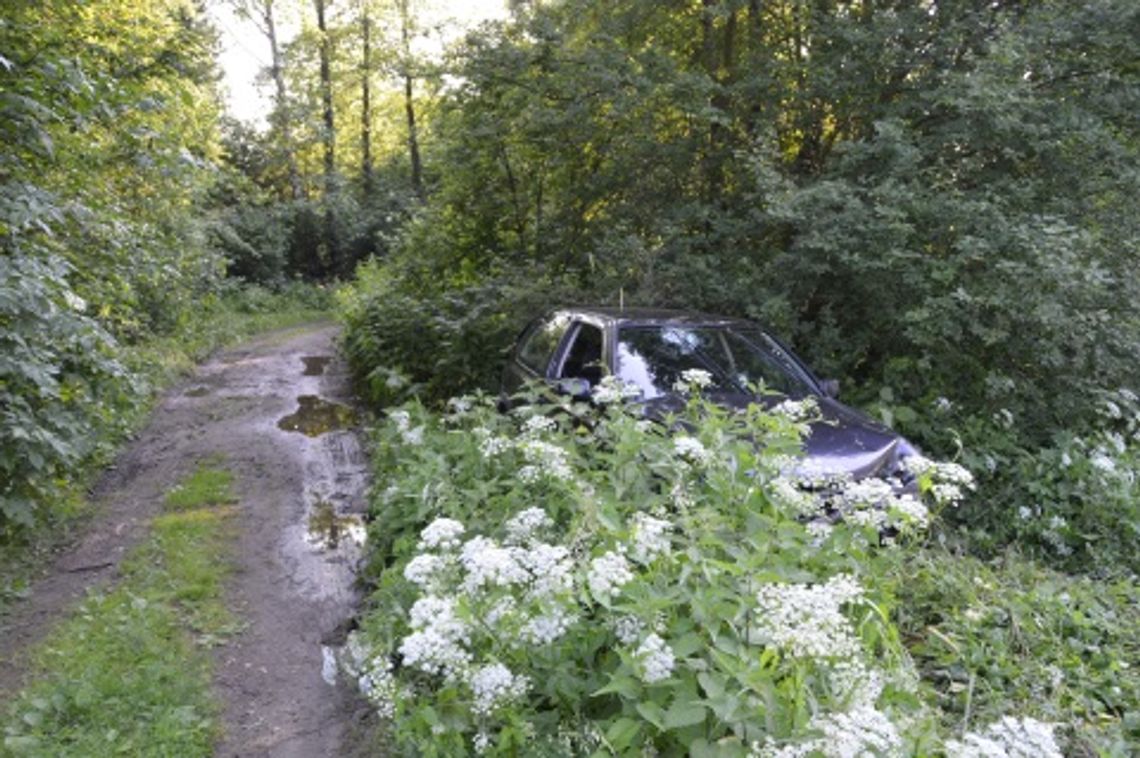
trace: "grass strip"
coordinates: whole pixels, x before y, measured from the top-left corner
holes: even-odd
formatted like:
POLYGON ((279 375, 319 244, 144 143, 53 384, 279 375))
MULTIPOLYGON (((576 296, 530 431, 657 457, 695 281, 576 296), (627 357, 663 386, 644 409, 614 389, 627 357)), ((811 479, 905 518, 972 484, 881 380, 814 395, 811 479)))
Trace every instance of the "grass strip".
POLYGON ((218 730, 218 706, 211 696, 211 659, 209 648, 237 629, 223 602, 223 585, 230 569, 227 555, 230 518, 233 512, 232 475, 213 461, 202 465, 168 493, 163 514, 154 519, 151 536, 123 562, 121 582, 113 589, 91 595, 43 644, 36 656, 38 676, 14 701, 4 722, 3 753, 14 755, 108 755, 189 756, 210 755, 218 730))

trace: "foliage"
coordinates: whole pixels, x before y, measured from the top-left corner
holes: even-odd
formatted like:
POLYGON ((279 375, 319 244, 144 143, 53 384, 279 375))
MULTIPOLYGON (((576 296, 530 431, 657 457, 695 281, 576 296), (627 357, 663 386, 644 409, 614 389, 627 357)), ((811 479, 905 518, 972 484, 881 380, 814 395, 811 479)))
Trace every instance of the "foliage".
MULTIPOLYGON (((1091 480, 1052 485, 1047 499, 1033 487, 1074 438, 1098 447, 1102 399, 1121 388, 1133 393, 1140 337, 1135 199, 1139 194, 1136 68, 1126 53, 1140 16, 1130 1, 947 3, 746 2, 730 0, 674 4, 570 0, 530 6, 506 22, 481 27, 452 52, 426 152, 433 190, 392 247, 387 278, 375 312, 458 298, 509 279, 547 299, 673 305, 756 318, 784 337, 822 374, 841 377, 854 403, 877 403, 902 432, 938 455, 968 449, 975 463, 997 462, 967 520, 993 527, 989 548, 1017 538, 1016 515, 1022 505, 1063 518, 1074 535, 1102 535, 1111 518, 1125 519, 1124 535, 1136 534, 1135 510, 1114 505, 1102 521, 1093 502, 1102 495, 1128 500, 1125 489, 1095 494, 1091 480), (952 415, 930 413, 944 401, 956 409, 952 415)), ((409 374, 433 402, 456 390, 449 380, 431 376, 424 358, 405 349, 359 351, 360 373, 409 374)), ((510 330, 487 329, 483 370, 466 374, 472 385, 493 390, 496 371, 489 358, 507 347, 510 330)), ((376 319, 349 321, 351 343, 398 342, 376 319)), ((519 288, 501 305, 479 304, 491 311, 530 299, 519 288)), ((1078 538, 1072 555, 1051 554, 1059 565, 1079 565, 1078 538)), ((1111 554, 1130 554, 1125 540, 1111 554)))
POLYGON ((62 257, 71 263, 70 284, 90 306, 92 314, 118 336, 131 338, 169 326, 220 273, 219 261, 204 251, 196 209, 211 178, 210 161, 217 157, 216 132, 217 105, 212 86, 212 34, 194 5, 178 0, 145 3, 106 2, 78 5, 66 2, 18 4, 0 26, 0 47, 5 57, 0 69, 5 148, 0 176, 0 248, 5 256, 62 257))
MULTIPOLYGON (((341 663, 386 718, 399 751, 429 756, 473 752, 510 756, 522 749, 552 755, 663 753, 701 755, 833 754, 841 743, 885 754, 929 753, 940 740, 892 617, 897 606, 892 570, 907 555, 927 516, 913 496, 869 499, 867 482, 843 484, 831 503, 844 515, 837 521, 822 518, 822 505, 784 479, 805 431, 800 411, 769 414, 754 407, 742 416, 705 403, 695 394, 683 416, 666 425, 649 424, 620 403, 596 409, 547 397, 504 416, 485 398, 457 398, 439 415, 413 405, 391 411, 377 438, 378 479, 368 537, 377 587, 362 635, 351 641, 341 663), (900 547, 883 546, 874 515, 893 520, 900 547)), ((929 496, 942 476, 961 477, 947 468, 924 463, 921 490, 929 496)), ((1046 727, 1043 753, 1059 755, 1046 727)))
POLYGON ((69 287, 66 277, 70 267, 60 259, 41 260, 0 257, 0 473, 0 533, 32 525, 42 518, 44 506, 60 495, 60 485, 74 468, 94 453, 102 438, 122 429, 118 413, 132 403, 132 396, 138 389, 135 378, 121 363, 117 343, 87 312, 87 304, 69 287))
POLYGON ((1017 446, 1017 433, 1009 428, 1015 421, 999 413, 992 421, 991 448, 982 455, 974 453, 963 456, 982 472, 988 496, 1005 507, 996 510, 980 499, 957 512, 958 527, 980 554, 993 554, 1003 545, 1015 542, 1021 551, 1062 569, 1104 577, 1136 575, 1140 570, 1140 503, 1135 486, 1140 479, 1140 408, 1131 389, 1100 394, 1097 422, 1080 431, 1057 430, 1051 443, 1030 451, 1017 446))
POLYGON ((1108 581, 1069 577, 1011 553, 989 563, 931 548, 907 557, 892 570, 899 580, 897 626, 924 679, 933 686, 944 725, 953 730, 969 729, 1007 713, 1031 711, 1045 721, 1068 725, 1069 755, 1130 755, 1140 741, 1140 676, 1135 663, 1140 655, 1135 630, 1140 622, 1140 589, 1134 577, 1108 581))
MULTIPOLYGON (((225 557, 228 512, 215 506, 233 499, 222 485, 195 499, 181 496, 153 524, 154 534, 124 561, 122 583, 116 588, 87 598, 72 618, 62 624, 38 650, 39 676, 11 702, 3 724, 3 747, 6 755, 105 755, 117 753, 156 755, 201 755, 210 752, 217 732, 217 706, 210 693, 211 658, 206 644, 233 630, 233 622, 223 604, 222 587, 229 569, 225 557)), ((223 470, 202 465, 185 484, 185 488, 208 478, 219 484, 228 476, 223 470)))
POLYGON ((483 280, 468 287, 442 290, 420 289, 410 292, 406 282, 394 276, 390 268, 374 261, 361 265, 355 285, 343 291, 339 311, 346 328, 346 348, 351 364, 362 380, 363 390, 372 402, 385 405, 418 394, 437 403, 470 387, 496 388, 505 350, 529 320, 561 293, 573 290, 536 272, 521 272, 495 280, 483 280))
POLYGON ((4 358, 0 375, 0 472, 0 532, 4 537, 52 515, 62 485, 73 479, 81 465, 106 451, 107 439, 124 430, 124 417, 144 396, 139 377, 127 369, 120 344, 176 329, 197 301, 216 285, 221 265, 203 246, 195 207, 210 179, 209 161, 215 156, 216 104, 212 87, 212 36, 195 5, 179 0, 142 3, 17 3, 0 20, 0 247, 0 327, 4 358))

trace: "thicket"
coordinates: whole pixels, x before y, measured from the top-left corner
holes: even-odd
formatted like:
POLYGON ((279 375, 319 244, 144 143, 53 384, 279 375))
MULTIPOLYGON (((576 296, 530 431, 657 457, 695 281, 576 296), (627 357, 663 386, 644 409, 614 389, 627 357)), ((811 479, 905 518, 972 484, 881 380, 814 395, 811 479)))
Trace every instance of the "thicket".
POLYGON ((345 308, 351 354, 379 400, 413 390, 436 403, 463 386, 494 390, 500 356, 538 303, 581 301, 679 306, 753 317, 787 339, 820 373, 841 378, 846 400, 872 408, 934 454, 961 455, 982 480, 978 494, 951 518, 948 534, 985 553, 1012 543, 1061 567, 1107 574, 1136 572, 1140 544, 1135 393, 1140 346, 1137 198, 1140 182, 1135 111, 1140 88, 1130 46, 1140 28, 1140 9, 1122 0, 1082 3, 764 2, 639 3, 570 0, 519 7, 510 21, 484 26, 452 52, 424 142, 429 190, 379 264, 366 269, 345 308))

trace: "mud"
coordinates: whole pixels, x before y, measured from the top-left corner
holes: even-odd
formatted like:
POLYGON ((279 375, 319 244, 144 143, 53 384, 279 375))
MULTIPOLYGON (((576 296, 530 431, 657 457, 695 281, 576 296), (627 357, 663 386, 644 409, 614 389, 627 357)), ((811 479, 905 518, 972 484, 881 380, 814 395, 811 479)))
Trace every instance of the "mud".
POLYGON ((305 367, 303 372, 305 376, 320 376, 332 360, 332 356, 302 356, 301 359, 305 367))
POLYGON ((160 510, 163 493, 202 460, 217 455, 234 474, 239 503, 234 552, 235 567, 227 602, 245 629, 216 650, 216 690, 224 705, 223 734, 217 756, 335 756, 350 752, 345 744, 357 705, 351 693, 329 685, 322 676, 323 645, 339 644, 357 600, 353 574, 359 558, 367 467, 357 436, 347 371, 335 348, 336 328, 327 326, 271 335, 221 355, 201 366, 190 380, 161 397, 151 421, 96 487, 97 514, 82 538, 33 584, 28 598, 0 621, 0 698, 19 689, 27 664, 24 653, 91 588, 114 581, 122 555, 146 535, 149 520, 160 510), (297 411, 300 397, 311 397, 335 408, 333 422, 301 434, 277 426, 282 419, 297 411), (327 359, 313 364, 307 357, 327 359))

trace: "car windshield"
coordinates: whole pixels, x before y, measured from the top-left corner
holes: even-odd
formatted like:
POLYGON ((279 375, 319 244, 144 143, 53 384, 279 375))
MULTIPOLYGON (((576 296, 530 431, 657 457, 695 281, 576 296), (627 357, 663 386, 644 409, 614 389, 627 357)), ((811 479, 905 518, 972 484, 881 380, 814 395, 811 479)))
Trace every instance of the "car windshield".
POLYGON ((768 392, 798 399, 814 393, 808 379, 779 346, 760 330, 743 327, 658 325, 621 327, 618 337, 618 378, 641 389, 641 399, 650 400, 672 392, 684 371, 696 368, 708 372, 712 380, 711 390, 750 392, 761 386, 768 392))

